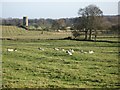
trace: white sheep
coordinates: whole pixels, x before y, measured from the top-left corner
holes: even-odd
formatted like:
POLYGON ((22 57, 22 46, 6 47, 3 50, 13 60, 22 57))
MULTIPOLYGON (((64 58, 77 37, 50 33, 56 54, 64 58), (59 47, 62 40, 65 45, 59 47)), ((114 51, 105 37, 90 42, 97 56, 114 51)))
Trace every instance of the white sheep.
POLYGON ((82 50, 81 50, 80 49, 80 53, 84 53, 85 54, 89 52, 82 50))
POLYGON ((91 50, 87 53, 92 54, 95 52, 91 50))
POLYGON ((66 53, 70 55, 71 57, 72 54, 73 53, 67 50, 66 53))
POLYGON ((62 49, 62 51, 65 51, 65 49, 62 49))
POLYGON ((39 50, 44 51, 44 49, 42 48, 38 48, 39 50))
POLYGON ((14 51, 17 51, 17 49, 14 49, 14 51))
POLYGON ((7 48, 7 51, 10 52, 17 51, 16 47, 15 49, 13 49, 7 48))
POLYGON ((83 52, 85 54, 89 52, 83 52))
POLYGON ((53 49, 59 51, 59 49, 57 48, 55 48, 53 49))
POLYGON ((68 50, 73 53, 74 53, 74 50, 72 49, 68 50))
POLYGON ((84 51, 82 50, 79 51, 82 53, 84 53, 84 51))

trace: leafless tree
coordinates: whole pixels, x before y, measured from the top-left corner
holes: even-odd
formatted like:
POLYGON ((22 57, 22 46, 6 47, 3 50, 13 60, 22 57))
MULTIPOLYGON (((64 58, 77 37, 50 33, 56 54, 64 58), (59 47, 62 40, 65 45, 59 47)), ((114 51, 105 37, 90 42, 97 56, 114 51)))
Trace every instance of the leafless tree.
POLYGON ((82 9, 82 8, 79 9, 78 14, 81 18, 82 22, 81 25, 83 29, 84 27, 85 31, 85 40, 86 38, 87 40, 87 35, 89 31, 89 38, 88 39, 91 40, 92 38, 92 32, 94 29, 95 35, 95 39, 97 36, 97 31, 96 31, 98 26, 100 25, 100 21, 102 20, 100 20, 103 15, 103 12, 99 9, 100 8, 95 5, 90 5, 86 7, 82 9))

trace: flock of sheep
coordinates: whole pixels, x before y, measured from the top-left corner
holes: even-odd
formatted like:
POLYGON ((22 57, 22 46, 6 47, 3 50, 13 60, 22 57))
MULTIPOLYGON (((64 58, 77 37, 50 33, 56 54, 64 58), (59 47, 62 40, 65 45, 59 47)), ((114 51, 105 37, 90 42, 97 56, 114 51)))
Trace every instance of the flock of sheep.
MULTIPOLYGON (((72 49, 67 50, 63 49, 61 49, 63 51, 67 53, 67 54, 71 56, 71 54, 72 56, 75 51, 72 49)), ((93 54, 94 52, 95 51, 90 50, 87 52, 83 50, 80 50, 80 54, 81 53, 87 54, 85 53, 93 54)), ((54 50, 59 51, 60 49, 59 48, 54 48, 54 50)))
MULTIPOLYGON (((57 48, 52 48, 56 51, 61 51, 66 52, 68 55, 72 56, 75 51, 72 49, 68 49, 68 50, 57 48)), ((95 52, 91 50, 88 51, 80 50, 80 54, 81 53, 87 54, 85 53, 93 54, 95 52)), ((12 49, 13 48, 7 48, 7 51, 10 52, 17 51, 17 49, 16 48, 12 49)), ((38 48, 38 50, 42 51, 46 51, 45 50, 44 48, 38 48)))

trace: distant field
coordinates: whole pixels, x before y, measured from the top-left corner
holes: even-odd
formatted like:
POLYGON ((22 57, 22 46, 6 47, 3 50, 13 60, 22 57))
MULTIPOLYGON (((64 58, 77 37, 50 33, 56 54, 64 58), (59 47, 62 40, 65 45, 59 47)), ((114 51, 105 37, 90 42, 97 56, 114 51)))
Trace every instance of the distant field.
POLYGON ((42 35, 42 31, 32 31, 26 30, 22 28, 19 28, 15 26, 2 26, 2 37, 4 38, 19 39, 57 39, 64 38, 70 36, 71 36, 71 32, 64 33, 56 32, 50 32, 44 31, 42 35))
MULTIPOLYGON (((2 69, 3 73, 2 80, 3 88, 26 88, 24 87, 31 88, 120 88, 118 67, 119 65, 119 58, 118 60, 119 53, 118 48, 120 47, 119 43, 115 42, 109 43, 111 42, 98 42, 86 41, 64 40, 45 40, 48 39, 57 39, 66 37, 71 36, 71 33, 49 32, 44 32, 44 34, 41 34, 41 31, 27 31, 21 28, 18 28, 14 26, 3 26, 2 33, 3 38, 11 38, 14 40, 2 40, 2 69), (68 50, 73 48, 75 52, 74 52, 72 56, 68 55, 65 51, 62 51, 62 49, 68 50), (93 54, 85 53, 81 53, 80 51, 82 50, 88 52, 89 50, 93 50, 94 52, 93 54), (17 51, 9 52, 8 53, 7 48, 13 48, 11 49, 17 48, 17 51), (53 49, 55 48, 59 48, 59 50, 57 51, 53 49), (44 51, 40 50, 37 49, 40 48, 44 49, 44 51)), ((106 38, 97 38, 101 40, 103 39, 113 41, 113 40, 117 41, 117 38, 110 38, 106 36, 106 38)))
MULTIPOLYGON (((2 27, 2 38, 15 39, 59 39, 67 37, 70 37, 68 36, 72 37, 72 36, 71 32, 50 32, 44 31, 42 35, 42 31, 34 31, 24 30, 26 29, 15 27, 17 26, 0 26, 1 27, 2 27)), ((118 35, 98 35, 97 38, 97 40, 103 40, 114 41, 118 41, 118 35)), ((83 39, 85 37, 83 35, 79 38, 83 39)), ((93 38, 94 40, 94 35, 93 38)))

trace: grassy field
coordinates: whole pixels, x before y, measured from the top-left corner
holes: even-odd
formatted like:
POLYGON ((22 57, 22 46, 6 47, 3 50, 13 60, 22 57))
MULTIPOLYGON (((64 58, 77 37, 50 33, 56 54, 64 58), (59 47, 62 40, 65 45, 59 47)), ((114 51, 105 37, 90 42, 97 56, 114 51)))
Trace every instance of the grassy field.
MULTIPOLYGON (((22 36, 17 40, 3 40, 2 43, 2 63, 3 75, 2 79, 3 87, 6 88, 23 88, 27 87, 32 88, 120 88, 119 77, 118 78, 119 73, 118 70, 119 62, 118 63, 119 50, 118 52, 119 43, 113 42, 114 43, 106 42, 98 42, 66 40, 38 40, 34 38, 34 40, 26 39, 19 39, 23 37, 22 36), (61 50, 63 49, 67 50, 70 49, 74 49, 75 52, 74 52, 72 56, 70 56, 65 52, 61 50), (92 49, 95 53, 91 54, 87 53, 81 53, 80 50, 83 50, 87 52, 92 49), (8 52, 6 48, 17 48, 17 51, 12 52, 8 52), (41 47, 45 50, 44 51, 40 50, 37 49, 41 47), (58 51, 54 50, 54 48, 59 48, 60 50, 58 51)), ((3 37, 13 37, 19 33, 9 31, 7 35, 3 30, 3 37)), ((29 34, 27 32, 23 30, 23 31, 18 30, 18 32, 22 33, 22 35, 25 34, 24 37, 29 34)), ((35 33, 38 31, 36 31, 29 37, 35 37, 38 33, 35 33)), ((54 37, 51 33, 50 35, 54 37)))
POLYGON ((71 32, 64 33, 56 32, 50 32, 44 31, 42 35, 42 31, 32 31, 26 30, 22 28, 19 28, 15 26, 0 26, 2 27, 1 31, 2 29, 2 38, 18 39, 57 39, 64 38, 70 36, 71 36, 71 32))
MULTIPOLYGON (((19 28, 15 26, 0 26, 0 28, 2 28, 0 32, 2 32, 2 38, 13 39, 59 39, 69 37, 73 37, 71 33, 72 32, 50 32, 44 31, 42 35, 42 31, 34 31, 26 30, 22 28, 19 28)), ((109 41, 113 40, 111 41, 118 41, 118 35, 98 35, 97 38, 97 40, 109 41)), ((84 39, 84 36, 82 35, 81 34, 80 39, 84 39)), ((93 38, 94 40, 94 35, 93 38)))

